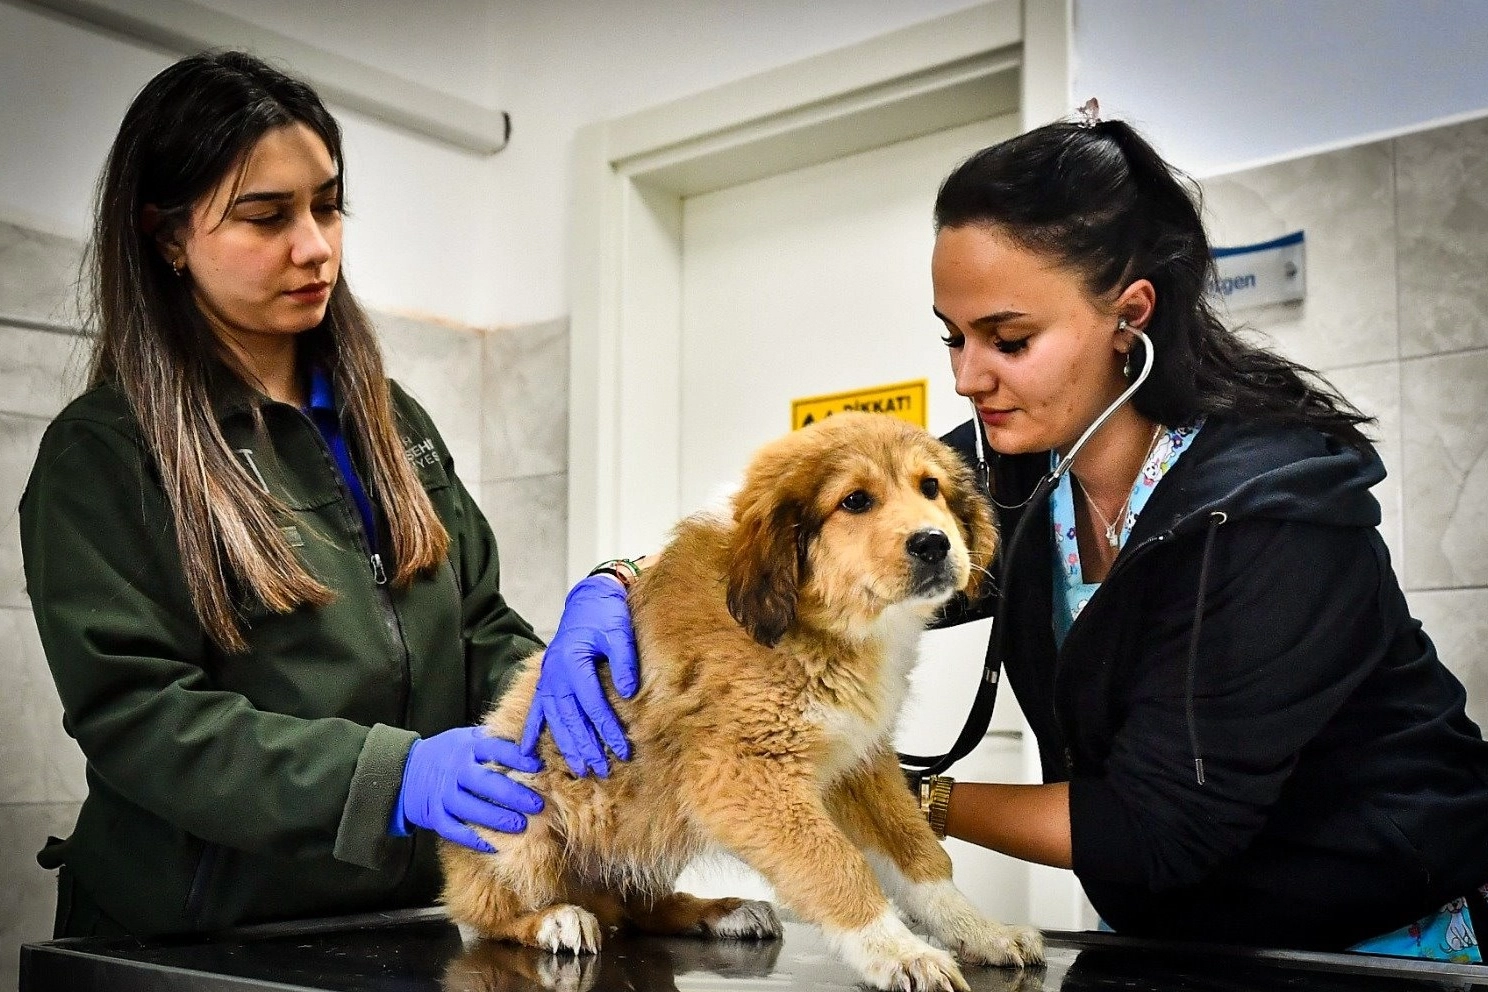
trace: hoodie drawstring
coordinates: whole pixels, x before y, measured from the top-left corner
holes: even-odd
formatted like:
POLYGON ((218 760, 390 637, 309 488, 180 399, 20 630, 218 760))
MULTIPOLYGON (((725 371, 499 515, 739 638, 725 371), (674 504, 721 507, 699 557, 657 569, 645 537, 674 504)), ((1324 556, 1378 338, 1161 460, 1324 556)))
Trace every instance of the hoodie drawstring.
POLYGON ((1229 516, 1223 511, 1212 511, 1203 549, 1196 602, 1190 640, 1186 674, 1185 705, 1188 732, 1194 761, 1197 785, 1205 785, 1205 778, 1196 725, 1194 695, 1195 672, 1212 549, 1218 527, 1227 522, 1229 516))

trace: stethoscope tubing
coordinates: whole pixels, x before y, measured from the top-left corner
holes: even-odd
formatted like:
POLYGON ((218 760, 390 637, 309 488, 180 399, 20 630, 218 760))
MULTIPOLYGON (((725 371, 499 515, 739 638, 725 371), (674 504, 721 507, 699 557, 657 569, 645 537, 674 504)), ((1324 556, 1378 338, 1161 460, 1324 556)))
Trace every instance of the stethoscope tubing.
MULTIPOLYGON (((1004 547, 1000 562, 995 619, 993 625, 991 649, 988 653, 976 696, 966 722, 952 747, 943 755, 927 756, 898 753, 900 763, 924 770, 910 773, 924 777, 941 774, 973 750, 985 734, 989 725, 1006 652, 1007 632, 1011 625, 1002 619, 1007 616, 1008 595, 1014 555, 1033 516, 1024 511, 1004 547)), ((985 495, 1002 510, 1022 509, 1045 499, 1071 467, 1078 452, 1121 406, 1130 400, 1150 376, 1156 360, 1151 338, 1135 328, 1127 328, 1143 341, 1143 366, 1137 377, 1123 391, 1086 429, 1051 471, 1041 478, 1027 498, 1011 506, 997 502, 991 491, 991 470, 987 460, 980 417, 972 399, 977 481, 985 495)))

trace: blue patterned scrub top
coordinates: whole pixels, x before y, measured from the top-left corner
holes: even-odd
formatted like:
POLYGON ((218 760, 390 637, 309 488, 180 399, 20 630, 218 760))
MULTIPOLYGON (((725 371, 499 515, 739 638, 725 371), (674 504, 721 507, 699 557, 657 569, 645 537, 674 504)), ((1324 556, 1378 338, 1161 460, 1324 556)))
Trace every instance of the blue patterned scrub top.
MULTIPOLYGON (((1054 533, 1054 631, 1056 643, 1061 645, 1075 619, 1099 587, 1099 583, 1084 583, 1076 535, 1071 472, 1067 472, 1059 481, 1051 498, 1051 515, 1054 533)), ((1201 420, 1195 425, 1162 429, 1134 483, 1132 494, 1120 532, 1119 546, 1124 546, 1137 517, 1162 477, 1191 445, 1203 425, 1201 420)), ((1058 463, 1059 455, 1051 451, 1051 469, 1058 463)))

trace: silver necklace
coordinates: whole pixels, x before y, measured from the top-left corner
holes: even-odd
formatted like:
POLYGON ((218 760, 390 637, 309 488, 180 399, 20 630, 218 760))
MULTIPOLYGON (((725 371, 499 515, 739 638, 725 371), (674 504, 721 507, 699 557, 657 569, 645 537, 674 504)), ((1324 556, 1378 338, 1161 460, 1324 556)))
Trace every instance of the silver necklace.
POLYGON ((1160 423, 1155 429, 1148 448, 1143 457, 1137 475, 1128 489, 1127 498, 1117 512, 1114 521, 1108 521, 1075 473, 1070 473, 1071 479, 1078 485, 1085 501, 1102 525, 1107 543, 1110 548, 1118 548, 1122 528, 1129 509, 1137 481, 1151 456, 1163 428, 1160 423))

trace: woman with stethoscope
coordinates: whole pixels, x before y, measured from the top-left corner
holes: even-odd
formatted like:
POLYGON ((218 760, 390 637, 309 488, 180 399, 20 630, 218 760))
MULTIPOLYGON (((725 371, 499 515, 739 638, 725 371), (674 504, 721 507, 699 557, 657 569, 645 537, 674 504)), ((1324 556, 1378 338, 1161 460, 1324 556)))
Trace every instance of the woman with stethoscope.
MULTIPOLYGON (((988 479, 1003 538, 1000 589, 985 602, 961 604, 946 623, 996 614, 988 682, 1003 666, 1040 747, 1044 784, 957 783, 938 775, 921 783, 922 806, 938 831, 1027 860, 1074 869, 1101 918, 1119 932, 1146 936, 1477 959, 1472 923, 1488 924, 1488 747, 1464 712, 1465 693, 1410 614, 1377 529, 1380 508, 1369 492, 1385 470, 1361 428, 1367 419, 1307 370, 1242 340, 1218 321, 1204 295, 1212 257, 1194 197, 1174 171, 1129 126, 1090 113, 1077 123, 1053 123, 977 153, 951 173, 937 196, 932 267, 935 315, 942 321, 958 393, 970 399, 977 417, 947 437, 988 479)), ((594 630, 624 628, 611 597, 594 630)))

